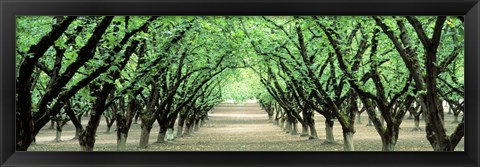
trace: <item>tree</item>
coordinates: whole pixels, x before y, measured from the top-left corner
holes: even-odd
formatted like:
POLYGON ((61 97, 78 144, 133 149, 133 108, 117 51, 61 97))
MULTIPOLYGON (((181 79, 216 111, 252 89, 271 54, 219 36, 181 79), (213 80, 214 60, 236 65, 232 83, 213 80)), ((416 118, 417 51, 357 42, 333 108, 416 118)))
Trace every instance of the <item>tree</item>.
POLYGON ((422 57, 416 52, 412 51, 412 47, 411 40, 402 19, 397 19, 398 26, 401 32, 400 37, 400 42, 389 26, 383 22, 381 18, 374 17, 377 24, 389 38, 397 50, 413 78, 415 87, 419 93, 419 101, 426 116, 425 122, 426 128, 427 138, 435 151, 449 151, 453 150, 464 135, 464 121, 461 122, 449 137, 446 133, 443 121, 443 108, 441 104, 442 101, 438 92, 437 81, 438 75, 458 56, 456 49, 449 55, 442 60, 438 60, 439 48, 443 29, 447 17, 443 16, 437 16, 432 30, 424 29, 418 18, 414 17, 405 17, 412 26, 416 33, 420 42, 423 47, 424 63, 422 68, 419 61, 422 57), (428 37, 427 31, 432 36, 428 37))

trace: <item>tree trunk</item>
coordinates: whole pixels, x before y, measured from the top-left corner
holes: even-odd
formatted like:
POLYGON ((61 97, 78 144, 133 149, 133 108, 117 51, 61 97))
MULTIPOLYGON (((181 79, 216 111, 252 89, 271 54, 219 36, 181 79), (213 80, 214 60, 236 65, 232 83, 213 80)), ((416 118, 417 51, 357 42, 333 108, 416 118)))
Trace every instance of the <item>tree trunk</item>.
POLYGON ((191 124, 186 123, 186 124, 183 131, 184 131, 182 136, 186 136, 190 135, 191 130, 190 132, 191 124))
POLYGON ((56 137, 54 141, 56 142, 60 142, 62 141, 61 138, 63 126, 67 123, 67 120, 60 120, 60 118, 56 120, 55 119, 56 126, 57 124, 56 129, 56 137))
POLYGON ((116 115, 117 123, 117 127, 116 125, 117 131, 116 130, 117 138, 117 151, 122 151, 126 150, 126 142, 128 138, 128 134, 131 124, 132 118, 125 118, 130 120, 121 120, 123 119, 119 118, 119 115, 116 115))
POLYGON ((437 101, 436 105, 437 105, 438 110, 437 112, 441 119, 441 123, 443 126, 445 121, 445 117, 444 114, 445 116, 444 110, 442 104, 442 102, 441 101, 437 101))
POLYGON ((165 126, 160 125, 159 132, 158 134, 156 143, 163 143, 165 141, 166 137, 167 127, 165 126))
POLYGON ((344 140, 344 151, 355 151, 354 148, 353 135, 355 134, 352 132, 345 132, 344 130, 343 134, 344 140))
POLYGON ((302 132, 300 136, 303 137, 308 137, 309 136, 309 132, 308 131, 309 127, 306 125, 302 125, 302 132))
POLYGON ((55 129, 55 122, 52 118, 51 123, 48 129, 51 130, 55 129))
POLYGON ((174 139, 174 129, 172 128, 167 128, 166 136, 166 140, 169 141, 173 141, 174 139))
POLYGON ((382 151, 395 151, 395 145, 396 143, 393 138, 389 137, 382 137, 382 151))
POLYGON ((420 125, 420 114, 415 114, 414 117, 414 127, 412 131, 422 131, 422 128, 421 130, 419 123, 420 125))
POLYGON ((54 141, 57 142, 61 142, 62 140, 61 141, 62 128, 57 125, 56 132, 56 137, 54 141))
POLYGON ((203 116, 200 121, 200 127, 203 127, 205 123, 205 118, 203 116))
POLYGON ((459 123, 458 117, 459 117, 460 112, 455 112, 457 113, 453 113, 454 119, 452 123, 456 124, 459 123))
MULTIPOLYGON (((134 96, 129 96, 129 101, 126 107, 126 109, 118 110, 114 107, 114 111, 113 112, 114 114, 112 118, 112 122, 115 120, 116 124, 117 146, 117 151, 122 151, 126 150, 126 142, 128 138, 128 134, 134 117, 136 113, 137 108, 136 110, 137 104, 135 98, 136 94, 132 95, 134 96)), ((123 106, 125 105, 123 101, 121 101, 119 106, 123 106)))
POLYGON ((67 104, 64 108, 65 111, 69 117, 75 127, 76 130, 75 135, 72 140, 74 140, 78 139, 83 130, 83 125, 81 123, 82 114, 77 116, 72 109, 70 104, 68 102, 67 104))
POLYGON ((280 121, 279 118, 280 120, 279 115, 280 117, 280 111, 279 113, 278 109, 275 109, 275 115, 273 123, 275 125, 279 125, 280 121))
POLYGON ((290 133, 292 130, 292 124, 291 123, 287 118, 284 123, 285 125, 284 131, 287 133, 290 133))
POLYGON ((183 132, 184 130, 183 136, 187 136, 193 133, 195 124, 195 120, 194 120, 196 116, 196 114, 195 114, 188 116, 188 113, 185 113, 185 119, 184 117, 185 122, 185 126, 183 132))
POLYGON ((81 134, 84 130, 83 126, 76 126, 75 129, 75 136, 71 139, 74 140, 79 139, 79 138, 81 134))
POLYGON ((107 124, 107 128, 105 133, 108 134, 111 132, 111 126, 108 126, 107 124))
POLYGON ((148 147, 150 132, 152 128, 152 126, 150 125, 144 125, 144 123, 142 120, 141 127, 141 132, 139 144, 139 148, 146 148, 148 147))
POLYGON ((196 122, 192 121, 193 123, 189 126, 188 131, 189 129, 189 134, 193 134, 194 133, 194 129, 195 123, 196 122))
POLYGON ((128 134, 119 129, 117 129, 117 151, 122 151, 126 150, 126 143, 128 135, 128 134))
POLYGON ((301 112, 303 113, 304 123, 303 125, 302 123, 302 132, 301 137, 308 136, 309 136, 309 131, 308 129, 312 127, 311 125, 313 121, 314 123, 313 116, 313 112, 311 111, 303 111, 305 112, 301 112))
POLYGON ((160 117, 156 117, 158 118, 156 119, 159 126, 160 127, 158 131, 157 139, 156 143, 161 143, 165 142, 165 134, 166 136, 169 121, 167 119, 163 120, 160 119, 160 117))
POLYGON ((382 127, 385 126, 385 122, 384 118, 380 113, 379 117, 380 123, 382 127))
POLYGON ((183 134, 182 130, 183 132, 183 125, 180 125, 180 121, 177 127, 177 132, 176 136, 178 137, 182 137, 182 132, 183 134))
POLYGON ((180 137, 182 137, 183 133, 182 130, 183 132, 183 126, 179 125, 177 127, 177 135, 175 136, 180 137))
POLYGON ((291 123, 291 128, 292 126, 290 133, 292 135, 297 135, 298 133, 297 121, 293 120, 291 123))
POLYGON ((373 126, 373 124, 370 118, 368 118, 368 122, 366 126, 373 126))
POLYGON ((104 117, 106 118, 107 128, 106 132, 105 133, 109 134, 111 132, 111 128, 113 125, 115 121, 115 119, 114 118, 110 118, 104 117))
POLYGON ((452 144, 449 143, 451 142, 446 142, 446 141, 444 142, 437 142, 435 146, 434 144, 434 151, 454 151, 455 148, 457 144, 452 145, 452 144))
POLYGON ((91 116, 89 121, 85 129, 80 135, 79 140, 80 146, 82 151, 93 151, 95 142, 95 138, 97 129, 100 122, 101 116, 101 114, 95 114, 91 116))
POLYGON ((74 140, 78 139, 80 135, 82 132, 83 128, 81 127, 77 128, 76 127, 75 135, 72 140, 74 140))
POLYGON ((359 124, 362 124, 361 119, 361 113, 359 112, 357 112, 356 116, 357 120, 355 121, 359 124))
POLYGON ((135 113, 134 120, 133 124, 138 124, 138 119, 140 115, 140 113, 137 113, 136 115, 135 113))
POLYGON ((195 119, 195 122, 194 131, 198 131, 199 129, 199 122, 200 120, 199 119, 195 119))
POLYGON ((309 122, 309 125, 308 123, 310 131, 310 135, 309 139, 311 140, 316 139, 318 139, 318 135, 316 131, 315 124, 314 122, 309 122))
POLYGON ((325 120, 326 137, 326 141, 324 143, 328 144, 333 143, 335 142, 333 133, 333 129, 334 121, 330 120, 326 119, 328 120, 325 120))

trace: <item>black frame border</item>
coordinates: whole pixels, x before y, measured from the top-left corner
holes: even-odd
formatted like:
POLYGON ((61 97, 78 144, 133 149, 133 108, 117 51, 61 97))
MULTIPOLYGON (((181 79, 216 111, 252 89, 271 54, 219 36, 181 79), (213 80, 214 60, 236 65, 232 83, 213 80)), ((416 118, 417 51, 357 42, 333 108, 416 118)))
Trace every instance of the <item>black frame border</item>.
POLYGON ((398 167, 402 166, 449 167, 457 166, 468 167, 479 166, 480 134, 478 129, 480 116, 477 112, 480 108, 478 82, 480 78, 479 60, 480 50, 480 5, 479 0, 331 0, 198 0, 69 0, 0 0, 0 166, 135 166, 288 166, 335 166, 339 167, 350 166, 385 166, 398 167), (15 152, 15 145, 15 40, 15 19, 16 15, 461 15, 465 16, 465 69, 466 105, 467 115, 466 119, 465 152, 395 152, 391 153, 379 152, 15 152))

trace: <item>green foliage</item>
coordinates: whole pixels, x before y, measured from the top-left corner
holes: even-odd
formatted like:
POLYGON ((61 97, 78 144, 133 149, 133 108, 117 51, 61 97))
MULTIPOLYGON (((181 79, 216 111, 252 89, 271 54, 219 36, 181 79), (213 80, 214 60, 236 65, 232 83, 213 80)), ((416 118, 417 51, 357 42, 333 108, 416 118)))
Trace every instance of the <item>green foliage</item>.
MULTIPOLYGON (((139 97, 148 97, 151 93, 153 84, 157 84, 161 103, 170 100, 179 107, 185 101, 193 106, 207 108, 231 98, 239 103, 251 98, 266 102, 279 102, 279 95, 285 95, 286 100, 294 104, 293 94, 305 94, 309 100, 319 102, 310 95, 316 93, 327 99, 337 99, 344 96, 352 89, 352 83, 358 85, 361 90, 376 95, 380 92, 371 77, 367 77, 372 70, 378 72, 388 100, 395 92, 400 92, 409 78, 409 71, 390 39, 384 32, 373 33, 380 28, 372 17, 363 16, 359 17, 344 16, 304 17, 281 16, 259 17, 195 16, 165 16, 149 21, 151 17, 143 16, 116 16, 96 45, 93 57, 79 68, 61 91, 66 92, 93 73, 103 69, 102 73, 75 94, 73 103, 78 104, 82 107, 90 105, 96 100, 91 86, 100 83, 112 83, 116 86, 108 98, 113 101, 133 96, 136 91, 140 95, 136 97, 146 106, 148 100, 139 97), (140 42, 123 69, 121 64, 125 59, 126 50, 135 41, 140 42), (378 41, 375 53, 372 47, 372 38, 378 41), (121 43, 125 36, 132 33, 132 37, 121 43), (338 60, 338 54, 342 55, 344 66, 338 60), (110 77, 112 73, 120 73, 118 78, 110 77), (359 61, 358 69, 353 69, 355 61, 359 61), (114 51, 117 46, 120 51, 114 51), (145 28, 139 29, 145 24, 145 28), (331 33, 330 39, 327 33, 331 33)), ((452 62, 445 67, 439 76, 438 86, 442 93, 452 93, 449 98, 457 101, 463 99, 464 75, 464 54, 463 50, 464 32, 463 23, 455 17, 449 17, 443 26, 441 40, 435 65, 441 66, 442 61, 452 58, 452 62)), ((64 74, 73 63, 82 58, 79 52, 85 46, 103 17, 82 16, 77 18, 37 62, 49 70, 59 67, 59 74, 64 74), (64 50, 60 66, 56 65, 57 51, 54 47, 64 50)), ((30 47, 38 43, 41 38, 50 32, 57 23, 57 18, 49 16, 19 16, 16 20, 17 53, 16 57, 17 77, 20 65, 24 59, 34 56, 27 53, 30 47)), ((382 22, 391 29, 394 36, 400 39, 399 22, 404 23, 413 51, 419 55, 419 65, 424 69, 424 49, 414 27, 403 17, 380 17, 382 22)), ((32 112, 36 112, 38 106, 49 86, 55 83, 44 69, 36 66, 32 92, 32 112)), ((436 17, 423 16, 417 18, 424 28, 427 36, 432 36, 436 17)), ((413 95, 424 92, 414 93, 412 85, 406 94, 413 95)))
POLYGON ((228 74, 222 87, 222 98, 225 100, 233 100, 236 102, 243 102, 249 99, 255 99, 258 94, 262 94, 264 97, 265 90, 259 81, 258 77, 252 70, 244 69, 240 69, 237 71, 232 71, 229 76, 228 74))

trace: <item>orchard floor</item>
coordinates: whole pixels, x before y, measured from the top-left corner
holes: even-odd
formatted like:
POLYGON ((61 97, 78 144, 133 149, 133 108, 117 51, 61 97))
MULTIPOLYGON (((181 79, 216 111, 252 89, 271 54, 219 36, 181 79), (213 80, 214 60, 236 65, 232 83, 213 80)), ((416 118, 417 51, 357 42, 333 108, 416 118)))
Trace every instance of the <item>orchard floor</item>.
MULTIPOLYGON (((205 125, 191 135, 177 138, 173 141, 167 141, 163 143, 155 143, 159 129, 158 125, 155 125, 150 136, 150 146, 146 149, 139 149, 138 147, 140 132, 140 124, 133 124, 128 136, 127 145, 127 151, 343 151, 343 139, 339 123, 335 121, 334 130, 334 136, 337 144, 322 144, 325 139, 325 129, 324 118, 317 113, 315 117, 316 126, 319 139, 315 140, 308 140, 308 137, 300 137, 300 135, 291 135, 286 133, 278 126, 269 121, 266 113, 255 103, 249 103, 245 104, 222 104, 216 107, 209 115, 209 119, 205 125)), ((37 142, 29 148, 29 151, 80 151, 78 140, 71 140, 74 136, 75 130, 73 124, 69 123, 64 128, 62 136, 63 142, 54 142, 55 134, 55 130, 48 129, 49 125, 46 125, 37 136, 37 142)), ((425 131, 412 131, 414 124, 412 119, 405 119, 401 126, 400 135, 396 147, 396 151, 433 151, 425 136, 425 131)), ((356 123, 356 132, 354 136, 354 146, 357 151, 381 151, 381 140, 373 126, 366 126, 368 121, 367 114, 363 113, 361 119, 361 123, 356 123)), ((114 124, 111 133, 105 133, 106 129, 106 124, 103 118, 97 133, 95 151, 116 151, 116 136, 114 124)), ((446 125, 448 132, 452 132, 456 125, 451 123, 453 120, 453 115, 446 114, 446 125)), ((455 151, 464 151, 464 141, 462 139, 455 151)), ((88 118, 84 117, 82 121, 84 125, 88 122, 88 118)), ((420 125, 424 130, 424 122, 422 121, 420 125)), ((301 132, 301 126, 298 124, 298 131, 301 132)))

